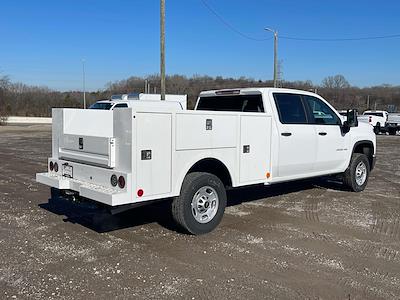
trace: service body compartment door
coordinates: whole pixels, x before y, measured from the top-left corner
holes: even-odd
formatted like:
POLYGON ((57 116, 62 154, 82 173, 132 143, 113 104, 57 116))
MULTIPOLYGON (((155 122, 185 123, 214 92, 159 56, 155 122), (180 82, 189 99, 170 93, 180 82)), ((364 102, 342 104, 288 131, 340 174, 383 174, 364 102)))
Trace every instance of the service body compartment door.
POLYGON ((141 188, 144 192, 143 197, 165 194, 171 192, 171 172, 172 126, 172 115, 168 113, 142 113, 140 112, 136 114, 136 129, 134 133, 137 142, 136 149, 136 166, 137 170, 132 170, 136 177, 136 182, 137 190, 141 188))
POLYGON ((271 172, 270 150, 271 136, 271 117, 264 115, 247 115, 245 116, 241 116, 240 127, 240 166, 239 177, 240 184, 248 184, 266 181, 266 176, 267 172, 271 172))

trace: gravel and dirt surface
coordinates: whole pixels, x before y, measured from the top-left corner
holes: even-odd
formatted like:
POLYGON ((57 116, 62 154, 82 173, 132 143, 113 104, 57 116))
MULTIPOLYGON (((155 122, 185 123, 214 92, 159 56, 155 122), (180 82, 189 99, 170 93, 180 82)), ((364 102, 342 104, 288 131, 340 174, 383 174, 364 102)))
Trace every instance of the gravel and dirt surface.
POLYGON ((51 128, 44 126, 0 127, 0 298, 5 299, 127 299, 263 299, 267 298, 290 299, 400 299, 400 136, 378 136, 378 160, 366 190, 360 194, 343 191, 340 184, 324 180, 315 180, 236 190, 228 192, 229 206, 222 222, 215 232, 202 236, 190 236, 177 232, 169 214, 167 203, 138 208, 112 218, 104 218, 99 211, 88 205, 72 205, 64 201, 48 203, 49 188, 35 182, 35 173, 46 170, 46 162, 51 150, 51 128))

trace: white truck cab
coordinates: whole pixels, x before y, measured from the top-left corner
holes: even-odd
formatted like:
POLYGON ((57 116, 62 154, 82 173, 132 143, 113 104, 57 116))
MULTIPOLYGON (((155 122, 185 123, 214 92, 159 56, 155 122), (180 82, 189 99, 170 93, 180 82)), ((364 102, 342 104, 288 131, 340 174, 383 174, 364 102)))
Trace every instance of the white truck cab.
MULTIPOLYGON (((100 100, 92 104, 88 109, 109 110, 113 110, 117 108, 125 108, 130 107, 136 101, 148 101, 152 102, 161 100, 161 94, 131 93, 129 94, 121 94, 111 95, 110 99, 100 100)), ((181 109, 187 109, 187 95, 176 95, 169 94, 165 95, 165 102, 170 102, 177 103, 174 105, 179 105, 181 109)))
POLYGON ((317 94, 299 90, 272 88, 247 88, 201 92, 194 110, 185 110, 169 106, 166 101, 157 101, 150 106, 146 101, 135 101, 126 109, 103 110, 53 109, 52 155, 48 160, 48 171, 36 174, 36 180, 59 190, 68 190, 109 207, 130 208, 157 200, 172 198, 172 214, 176 222, 189 233, 200 234, 213 230, 220 223, 226 204, 226 189, 257 184, 268 185, 281 182, 327 175, 341 175, 344 183, 351 191, 361 192, 365 187, 374 164, 376 151, 376 138, 369 124, 358 123, 355 111, 349 111, 345 122, 333 107, 317 94))
POLYGON ((388 115, 389 115, 387 111, 375 110, 366 110, 368 111, 364 111, 362 115, 357 118, 361 122, 367 123, 374 127, 374 131, 377 135, 381 131, 381 129, 386 127, 388 120, 388 115))

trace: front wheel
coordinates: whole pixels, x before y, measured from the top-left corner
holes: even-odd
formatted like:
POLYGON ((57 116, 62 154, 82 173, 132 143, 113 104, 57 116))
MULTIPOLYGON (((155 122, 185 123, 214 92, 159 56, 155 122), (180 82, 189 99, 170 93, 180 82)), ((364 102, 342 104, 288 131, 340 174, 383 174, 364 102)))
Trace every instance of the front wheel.
POLYGON ((349 166, 346 170, 343 175, 343 181, 346 186, 352 191, 356 192, 360 192, 364 190, 367 184, 369 176, 370 168, 369 160, 365 154, 357 153, 353 153, 349 166))
POLYGON ((186 231, 192 234, 197 235, 208 233, 217 227, 221 220, 226 206, 226 193, 224 185, 219 178, 212 174, 199 172, 195 172, 193 173, 189 173, 185 178, 181 190, 180 196, 174 198, 172 205, 172 214, 176 223, 186 231))

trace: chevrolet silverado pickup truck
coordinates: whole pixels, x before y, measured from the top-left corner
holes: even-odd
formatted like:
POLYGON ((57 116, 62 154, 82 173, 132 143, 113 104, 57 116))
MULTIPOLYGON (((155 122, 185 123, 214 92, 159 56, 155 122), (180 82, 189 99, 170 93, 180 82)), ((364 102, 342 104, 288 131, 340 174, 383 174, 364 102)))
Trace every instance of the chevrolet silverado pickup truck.
POLYGON ((370 124, 374 128, 374 132, 377 134, 381 132, 384 127, 385 129, 387 124, 388 118, 388 112, 384 111, 377 111, 367 110, 360 116, 358 116, 358 121, 370 124))
POLYGON ((329 175, 339 175, 348 189, 355 192, 363 191, 367 184, 369 175, 374 166, 376 150, 376 138, 371 126, 357 121, 355 110, 348 110, 345 121, 330 104, 317 94, 298 90, 275 88, 245 88, 237 89, 204 91, 200 93, 194 110, 183 110, 170 102, 162 101, 150 106, 146 101, 135 101, 129 108, 110 110, 52 109, 52 154, 48 161, 47 172, 36 174, 36 180, 51 187, 53 191, 68 191, 112 209, 126 209, 150 203, 155 200, 172 199, 172 215, 177 224, 190 234, 202 234, 212 231, 221 221, 227 202, 226 189, 260 184, 267 185, 307 178, 329 175))

